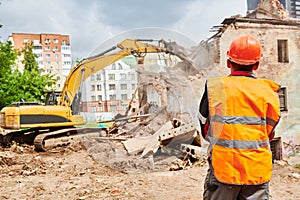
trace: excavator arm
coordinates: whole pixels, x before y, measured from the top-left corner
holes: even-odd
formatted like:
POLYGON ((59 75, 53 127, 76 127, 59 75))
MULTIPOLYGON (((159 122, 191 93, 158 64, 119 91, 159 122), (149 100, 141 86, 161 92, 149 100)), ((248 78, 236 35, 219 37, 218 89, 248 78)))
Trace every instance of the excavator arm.
MULTIPOLYGON (((129 39, 123 41, 109 51, 88 58, 77 64, 71 71, 66 79, 65 83, 59 98, 56 104, 48 105, 15 104, 11 106, 2 109, 0 115, 0 127, 6 129, 10 129, 9 134, 1 135, 0 133, 0 144, 6 145, 12 141, 23 143, 34 144, 36 149, 42 151, 46 149, 46 141, 51 141, 66 137, 71 139, 80 133, 94 132, 99 131, 92 128, 80 128, 75 126, 84 124, 84 121, 82 117, 73 115, 71 108, 72 103, 77 93, 80 89, 81 85, 88 77, 109 65, 131 54, 141 58, 148 53, 169 53, 178 57, 184 60, 182 52, 176 50, 173 45, 162 40, 158 41, 158 45, 153 45, 140 40, 127 40, 129 39), (120 50, 114 53, 106 54, 110 51, 119 48, 120 50), (13 129, 18 129, 15 131, 10 131, 13 129)), ((149 42, 153 41, 147 40, 149 42)))
POLYGON ((120 50, 118 52, 106 55, 104 54, 97 55, 86 59, 73 68, 69 75, 66 79, 64 86, 61 93, 61 97, 58 101, 58 105, 70 106, 72 103, 78 90, 83 81, 93 74, 111 64, 131 54, 138 56, 147 53, 158 53, 163 52, 168 53, 166 46, 165 47, 166 43, 161 41, 159 46, 154 45, 136 40, 131 40, 127 39, 118 44, 117 46, 120 50))
POLYGON ((1 127, 11 129, 34 128, 38 129, 42 128, 63 127, 71 127, 85 123, 82 117, 73 114, 71 107, 72 103, 76 96, 76 94, 80 89, 81 84, 90 76, 111 64, 131 54, 142 57, 149 53, 168 53, 177 56, 183 60, 182 52, 176 50, 173 45, 163 40, 159 40, 157 45, 149 44, 154 40, 132 40, 126 39, 110 50, 92 57, 90 57, 77 64, 71 71, 66 79, 65 83, 59 98, 57 99, 57 103, 49 105, 29 105, 25 104, 6 107, 1 110, 0 121, 1 127), (119 48, 119 51, 108 54, 111 50, 119 48))

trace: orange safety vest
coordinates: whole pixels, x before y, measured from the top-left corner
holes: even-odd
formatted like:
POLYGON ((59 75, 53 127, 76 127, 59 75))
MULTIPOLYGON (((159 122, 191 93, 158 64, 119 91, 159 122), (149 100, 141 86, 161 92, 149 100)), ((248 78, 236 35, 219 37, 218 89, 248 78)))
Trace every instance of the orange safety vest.
POLYGON ((236 76, 226 76, 228 77, 214 78, 207 80, 207 85, 209 108, 209 114, 210 126, 208 134, 210 145, 209 149, 212 167, 215 176, 220 182, 239 185, 253 185, 265 183, 271 179, 272 171, 272 155, 268 135, 272 133, 280 118, 280 106, 278 94, 279 86, 278 84, 269 80, 250 77, 236 76))

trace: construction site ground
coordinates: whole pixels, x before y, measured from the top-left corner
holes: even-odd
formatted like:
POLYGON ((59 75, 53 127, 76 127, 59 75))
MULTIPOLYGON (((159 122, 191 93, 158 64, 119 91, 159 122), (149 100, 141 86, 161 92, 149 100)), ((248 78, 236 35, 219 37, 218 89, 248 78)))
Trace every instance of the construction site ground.
MULTIPOLYGON (((67 146, 54 148, 45 152, 36 152, 33 146, 14 144, 6 148, 0 147, 0 199, 31 200, 40 199, 53 200, 62 199, 66 200, 83 199, 96 199, 115 200, 119 199, 146 200, 159 200, 166 199, 179 200, 184 199, 197 200, 202 199, 203 187, 208 166, 206 162, 206 146, 201 147, 200 155, 194 160, 187 159, 178 156, 178 148, 173 153, 170 147, 180 141, 190 138, 195 128, 184 126, 189 124, 190 120, 184 116, 180 116, 184 122, 179 127, 185 127, 182 131, 175 132, 182 135, 173 136, 175 120, 167 118, 169 113, 164 113, 165 109, 159 109, 154 116, 140 121, 129 123, 119 127, 125 135, 118 133, 119 137, 112 141, 104 135, 76 141, 67 146), (123 148, 127 145, 127 150, 143 150, 144 158, 139 155, 128 156, 129 152, 123 148), (174 139, 169 143, 157 143, 157 136, 164 136, 162 142, 168 141, 169 131, 170 129, 174 139), (142 138, 138 140, 128 140, 133 136, 142 138), (122 143, 124 138, 128 138, 127 143, 122 143), (159 144, 163 146, 156 152, 159 144), (187 138, 180 136, 188 136, 187 138)), ((270 200, 291 200, 300 199, 300 156, 299 151, 292 148, 289 152, 290 157, 285 156, 283 160, 275 160, 273 170, 273 177, 270 183, 270 200)), ((197 103, 191 101, 195 99, 200 99, 200 90, 204 85, 204 80, 199 76, 189 78, 192 89, 187 88, 179 78, 171 79, 183 84, 172 84, 159 89, 165 91, 167 87, 169 92, 172 85, 178 85, 182 87, 174 88, 173 93, 178 100, 184 99, 179 105, 173 104, 167 108, 189 108, 195 104, 195 108, 192 113, 197 113, 197 103), (181 98, 181 94, 187 95, 191 98, 181 98)), ((161 86, 162 82, 154 78, 154 85, 161 86)))
MULTIPOLYGON (((25 199, 94 199, 160 199, 202 199, 203 186, 206 174, 207 166, 205 159, 196 165, 188 165, 180 170, 170 171, 170 167, 162 168, 158 170, 141 172, 124 172, 106 164, 105 160, 96 160, 81 142, 76 142, 68 146, 55 148, 46 152, 35 152, 33 146, 23 145, 13 145, 9 148, 4 148, 0 149, 0 199, 16 199, 20 200, 25 199)), ((270 184, 270 199, 277 200, 300 199, 300 169, 294 167, 299 161, 299 156, 292 156, 288 160, 275 161, 273 169, 273 177, 270 184)))

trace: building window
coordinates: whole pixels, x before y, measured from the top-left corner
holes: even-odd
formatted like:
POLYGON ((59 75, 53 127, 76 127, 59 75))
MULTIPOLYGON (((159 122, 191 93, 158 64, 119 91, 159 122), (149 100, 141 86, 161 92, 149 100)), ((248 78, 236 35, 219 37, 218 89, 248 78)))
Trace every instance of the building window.
POLYGON ((51 66, 51 62, 47 61, 46 64, 47 66, 51 66))
POLYGON ((24 41, 24 43, 29 43, 31 41, 29 39, 25 38, 24 41))
POLYGON ((119 63, 118 64, 118 69, 121 70, 123 69, 122 65, 119 63))
POLYGON ((40 46, 41 48, 40 44, 41 45, 39 40, 34 40, 33 45, 36 46, 40 46))
POLYGON ((287 92, 286 87, 281 87, 279 90, 278 95, 279 93, 280 106, 280 110, 283 111, 288 111, 287 104, 287 92))
POLYGON ((121 107, 122 105, 122 110, 126 110, 128 106, 128 104, 122 104, 121 107))
POLYGON ((101 74, 96 74, 96 80, 101 80, 101 74))
POLYGON ((98 95, 98 101, 102 101, 102 95, 98 95))
POLYGON ((71 62, 69 61, 64 61, 64 65, 71 65, 71 62))
POLYGON ((126 80, 126 74, 122 73, 119 75, 121 76, 121 80, 126 80))
POLYGON ((91 75, 91 81, 95 81, 95 75, 91 75))
POLYGON ((56 73, 60 73, 60 69, 56 69, 56 73))
POLYGON ((71 57, 71 55, 69 54, 63 54, 63 57, 71 57))
POLYGON ((67 45, 67 41, 66 40, 62 40, 62 45, 67 45))
POLYGON ((111 80, 115 80, 115 74, 108 74, 108 79, 111 80))
POLYGON ((120 87, 121 85, 121 90, 127 90, 127 84, 121 84, 120 87))
POLYGON ((46 58, 50 58, 52 56, 50 54, 46 54, 45 56, 46 58))
POLYGON ((101 85, 97 85, 97 91, 101 91, 102 89, 101 85))
POLYGON ((54 43, 58 43, 58 39, 54 39, 53 41, 54 43))
POLYGON ((70 47, 68 46, 62 46, 61 49, 64 50, 70 50, 70 47))
POLYGON ((39 58, 43 56, 41 55, 43 54, 39 53, 35 55, 38 57, 36 58, 39 58))
POLYGON ((91 91, 95 91, 95 85, 91 85, 91 91))
POLYGON ((121 99, 123 100, 127 100, 128 99, 127 94, 121 94, 121 99))
POLYGON ((96 106, 92 106, 91 109, 92 107, 92 112, 96 112, 96 106))
POLYGON ((96 101, 96 96, 92 95, 91 98, 92 101, 96 101))
POLYGON ((117 106, 115 105, 110 105, 110 110, 112 111, 116 111, 117 110, 117 106))
POLYGON ((115 84, 109 84, 109 90, 115 90, 116 88, 115 84))
POLYGON ((287 63, 289 62, 288 47, 288 41, 286 40, 279 40, 277 41, 278 51, 278 62, 283 63, 287 63))
POLYGON ((131 80, 134 80, 132 81, 136 80, 135 74, 131 74, 131 80))
POLYGON ((46 69, 47 73, 51 74, 49 73, 51 73, 51 69, 47 69, 47 71, 46 69))
POLYGON ((99 112, 103 112, 103 107, 102 106, 98 106, 98 110, 99 112))
POLYGON ((132 90, 134 90, 136 86, 135 84, 132 84, 132 90))
POLYGON ((58 82, 60 80, 60 76, 58 76, 56 78, 58 82))
POLYGON ((42 50, 42 46, 34 46, 33 49, 36 50, 42 50))
POLYGON ((110 95, 109 94, 109 99, 112 100, 116 100, 116 95, 114 94, 110 95))

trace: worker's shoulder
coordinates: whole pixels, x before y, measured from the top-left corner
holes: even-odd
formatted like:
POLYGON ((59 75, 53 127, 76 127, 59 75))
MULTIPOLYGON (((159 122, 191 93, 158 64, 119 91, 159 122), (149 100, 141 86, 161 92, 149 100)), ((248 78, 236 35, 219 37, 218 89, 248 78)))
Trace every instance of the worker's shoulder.
POLYGON ((272 80, 264 78, 262 78, 258 79, 268 84, 274 91, 278 92, 279 88, 280 90, 281 85, 278 83, 272 80))

